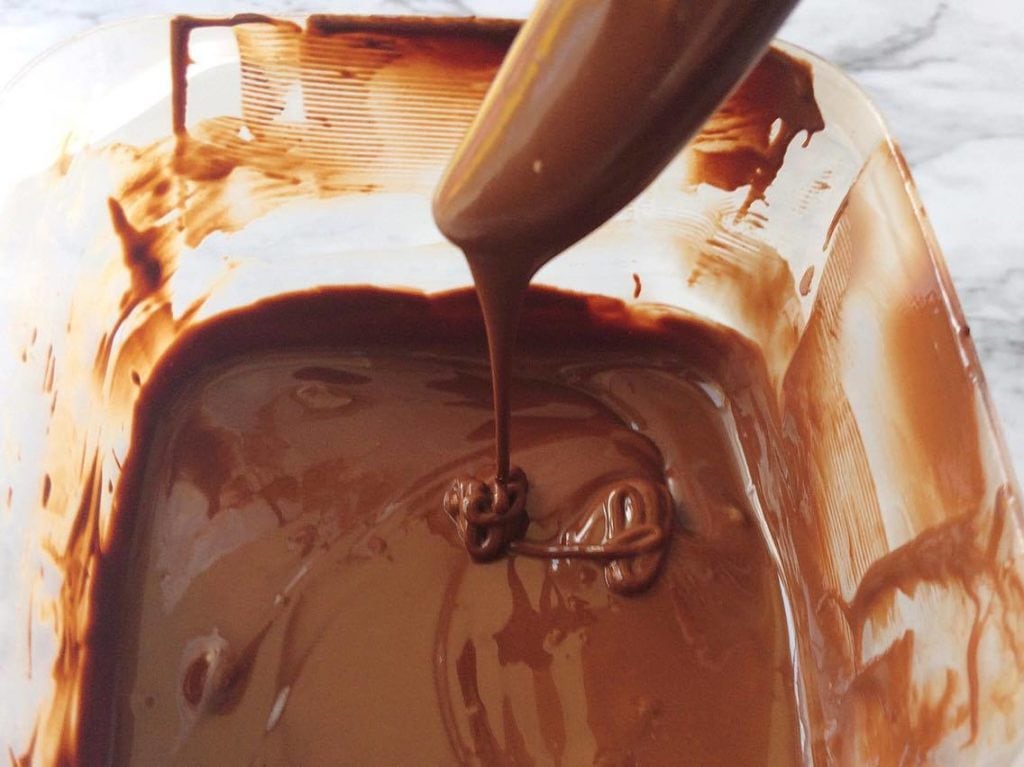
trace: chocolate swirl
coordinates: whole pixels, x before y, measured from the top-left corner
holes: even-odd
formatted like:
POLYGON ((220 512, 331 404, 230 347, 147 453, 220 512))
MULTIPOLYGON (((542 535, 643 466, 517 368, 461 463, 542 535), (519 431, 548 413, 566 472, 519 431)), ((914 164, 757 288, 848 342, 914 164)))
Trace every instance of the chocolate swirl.
POLYGON ((528 544, 531 555, 561 558, 583 558, 603 562, 606 585, 615 593, 630 594, 645 590, 654 582, 667 551, 672 529, 672 501, 664 484, 641 481, 615 483, 607 490, 601 503, 578 518, 574 526, 562 534, 555 544, 528 544))
POLYGON ((506 553, 511 543, 524 534, 529 522, 526 512, 526 499, 528 492, 528 481, 524 472, 518 467, 511 467, 507 481, 502 482, 494 478, 487 483, 471 477, 463 477, 455 479, 444 497, 443 507, 448 515, 454 520, 469 553, 476 561, 491 561, 506 553))
POLYGON ((444 497, 444 509, 454 521, 471 556, 478 561, 490 561, 506 553, 542 559, 585 559, 603 563, 606 583, 611 590, 621 594, 635 593, 648 587, 656 576, 671 536, 671 501, 665 488, 648 482, 620 483, 612 486, 598 507, 582 515, 572 527, 550 541, 523 540, 529 521, 526 511, 527 478, 520 468, 513 468, 508 484, 492 480, 486 484, 474 478, 455 479, 444 497))

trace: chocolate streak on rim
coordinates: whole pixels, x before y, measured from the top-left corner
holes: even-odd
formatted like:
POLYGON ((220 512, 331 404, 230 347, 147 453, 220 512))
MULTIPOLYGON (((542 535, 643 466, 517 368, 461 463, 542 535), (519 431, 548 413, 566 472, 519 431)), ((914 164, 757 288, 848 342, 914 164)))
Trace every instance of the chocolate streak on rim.
POLYGON ((170 21, 170 64, 172 83, 171 95, 172 101, 172 125, 175 135, 182 136, 188 134, 185 126, 187 109, 187 69, 192 62, 189 56, 189 43, 192 30, 201 28, 232 27, 247 24, 261 24, 299 28, 292 23, 256 13, 247 13, 226 17, 214 17, 208 18, 188 16, 177 16, 170 21))
POLYGON ((354 16, 327 14, 312 14, 307 19, 308 32, 330 35, 352 32, 378 32, 392 35, 399 34, 407 37, 432 36, 443 34, 459 37, 484 32, 511 45, 523 22, 512 19, 482 19, 474 17, 456 18, 421 16, 394 16, 380 15, 354 16))
MULTIPOLYGON (((374 32, 412 36, 434 35, 442 33, 457 37, 472 33, 486 32, 495 39, 509 45, 518 33, 521 21, 505 19, 451 19, 411 15, 390 17, 382 15, 356 16, 314 14, 307 17, 307 29, 309 33, 327 36, 352 32, 374 32)), ((248 24, 263 24, 302 31, 296 23, 256 13, 244 13, 222 17, 199 17, 184 15, 174 17, 170 23, 170 63, 172 86, 172 125, 175 135, 186 136, 187 98, 187 71, 191 61, 189 54, 190 35, 194 29, 222 27, 227 28, 248 24)))

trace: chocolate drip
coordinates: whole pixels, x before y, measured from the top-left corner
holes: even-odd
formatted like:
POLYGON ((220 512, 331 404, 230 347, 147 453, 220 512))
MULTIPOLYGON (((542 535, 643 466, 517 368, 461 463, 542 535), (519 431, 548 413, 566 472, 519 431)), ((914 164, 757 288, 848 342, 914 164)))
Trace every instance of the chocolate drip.
MULTIPOLYGON (((641 192, 678 152, 754 63, 796 0, 767 0, 750 12, 745 2, 724 2, 710 8, 690 0, 657 3, 583 0, 549 0, 540 4, 517 38, 480 111, 439 186, 434 201, 434 216, 442 232, 465 252, 475 282, 487 328, 493 386, 496 480, 491 491, 495 499, 502 498, 510 464, 509 373, 523 297, 537 269, 606 221, 641 192)), ((656 548, 664 537, 660 528, 625 528, 615 546, 639 543, 656 548)), ((612 539, 556 548, 575 556, 617 560, 617 549, 603 552, 612 539)), ((492 535, 485 549, 469 535, 465 540, 474 558, 497 556, 509 542, 492 535)), ((620 567, 608 582, 628 592, 650 583, 652 577, 635 578, 620 567)), ((486 495, 478 490, 471 505, 486 504, 486 495)), ((776 150, 784 153, 792 136, 787 135, 776 150)), ((526 546, 535 555, 548 550, 526 546)))
POLYGON ((671 500, 664 487, 623 483, 614 485, 595 511, 587 514, 551 541, 522 540, 530 523, 525 510, 529 482, 520 467, 512 467, 508 482, 502 483, 493 478, 488 484, 471 477, 461 477, 453 481, 444 498, 443 509, 453 520, 470 555, 477 561, 490 561, 506 553, 546 560, 574 559, 595 561, 603 564, 607 586, 616 593, 627 594, 643 590, 654 580, 671 538, 671 500))
POLYGON ((477 561, 487 561, 495 559, 506 553, 511 543, 522 536, 529 523, 526 511, 526 502, 529 488, 526 474, 518 467, 511 467, 507 480, 500 481, 496 478, 486 483, 471 477, 465 477, 454 480, 443 500, 444 509, 455 522, 470 555, 477 561))
POLYGON ((637 483, 614 484, 597 510, 580 518, 573 529, 562 534, 557 542, 545 543, 518 541, 511 546, 513 553, 540 558, 593 560, 603 564, 606 583, 611 590, 622 595, 641 591, 653 582, 670 543, 672 530, 671 499, 663 486, 637 483))

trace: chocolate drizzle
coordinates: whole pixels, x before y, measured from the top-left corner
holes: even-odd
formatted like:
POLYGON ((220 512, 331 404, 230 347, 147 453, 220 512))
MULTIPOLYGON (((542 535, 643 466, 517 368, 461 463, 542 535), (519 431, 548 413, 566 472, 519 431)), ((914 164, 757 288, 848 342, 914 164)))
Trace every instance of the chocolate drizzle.
POLYGON ((526 475, 519 467, 511 467, 506 480, 500 481, 496 478, 486 483, 471 477, 459 478, 453 481, 443 500, 444 509, 455 522, 471 556, 477 561, 490 561, 506 553, 511 543, 523 535, 529 523, 526 511, 527 496, 529 487, 526 475))
POLYGON ((456 525, 469 553, 476 561, 490 561, 506 553, 546 560, 590 560, 603 564, 607 586, 616 593, 627 594, 640 591, 650 585, 656 575, 671 538, 671 499, 664 487, 645 484, 625 483, 614 485, 593 512, 584 514, 578 522, 551 541, 537 541, 523 538, 530 524, 526 511, 528 484, 525 472, 514 466, 506 483, 493 480, 486 484, 472 477, 455 479, 444 497, 443 506, 456 525))
MULTIPOLYGON (((771 0, 744 14, 745 2, 723 3, 712 10, 690 0, 654 4, 643 2, 548 0, 539 4, 515 41, 485 101, 437 189, 433 209, 440 230, 465 252, 477 289, 487 329, 493 387, 496 478, 490 493, 496 502, 505 496, 501 486, 510 480, 509 373, 523 296, 535 272, 559 253, 598 227, 634 198, 680 150, 758 58, 796 0, 771 0)), ((805 124, 787 122, 785 131, 771 144, 776 171, 790 139, 805 124)), ((618 574, 608 580, 626 592, 651 579, 622 576, 624 565, 616 565, 618 574)), ((751 195, 766 188, 773 178, 759 172, 751 183, 751 195)), ((466 541, 475 559, 482 554, 470 525, 466 541)), ((634 542, 635 529, 610 532, 608 544, 619 534, 634 542)), ((802 95, 814 104, 808 69, 802 95)), ((487 549, 487 559, 503 548, 494 539, 487 549)), ((489 502, 485 494, 477 494, 467 508, 489 502)), ((667 536, 655 534, 649 539, 662 546, 667 536)), ((591 556, 607 542, 589 543, 591 556)))
POLYGON ((672 534, 672 500, 662 484, 628 482, 612 486, 594 512, 582 516, 573 529, 565 532, 557 545, 520 541, 513 545, 513 552, 531 556, 561 559, 590 559, 603 564, 606 583, 612 591, 622 594, 640 592, 652 583, 665 556, 672 534))

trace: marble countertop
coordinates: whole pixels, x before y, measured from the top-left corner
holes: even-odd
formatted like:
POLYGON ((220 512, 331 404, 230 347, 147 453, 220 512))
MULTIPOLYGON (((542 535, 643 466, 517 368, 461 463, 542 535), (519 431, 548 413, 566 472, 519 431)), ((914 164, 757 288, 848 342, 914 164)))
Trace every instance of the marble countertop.
MULTIPOLYGON (((1024 31, 1017 4, 1003 0, 862 0, 853 4, 833 0, 804 0, 780 33, 783 38, 808 48, 841 66, 865 88, 884 115, 908 159, 969 320, 1019 478, 1024 476, 1024 240, 1015 222, 1019 179, 1024 178, 1024 31)), ((306 0, 143 0, 130 6, 103 0, 0 0, 0 82, 7 80, 34 57, 76 33, 132 15, 176 13, 222 14, 244 10, 296 15, 313 10, 350 10, 358 12, 442 12, 489 15, 521 15, 531 6, 531 0, 350 0, 312 5, 306 0)))

